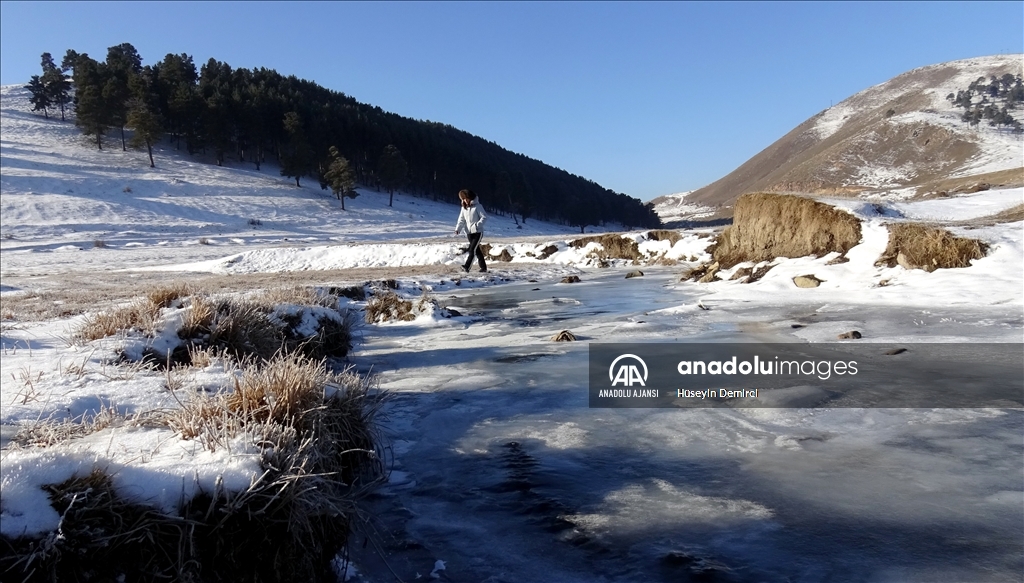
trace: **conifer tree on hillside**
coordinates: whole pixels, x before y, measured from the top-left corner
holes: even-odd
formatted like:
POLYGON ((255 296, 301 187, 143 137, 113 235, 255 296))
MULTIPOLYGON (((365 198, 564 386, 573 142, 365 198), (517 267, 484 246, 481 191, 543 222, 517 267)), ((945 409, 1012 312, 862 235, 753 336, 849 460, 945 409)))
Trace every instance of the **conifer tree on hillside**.
POLYGON ((218 166, 222 166, 227 152, 231 147, 233 128, 237 126, 234 117, 235 112, 232 93, 232 70, 230 66, 212 58, 201 68, 199 82, 199 91, 203 101, 202 125, 207 143, 213 147, 218 166))
POLYGON ((155 78, 153 82, 153 90, 157 97, 160 113, 166 124, 166 130, 174 139, 176 149, 180 149, 182 137, 188 134, 187 129, 199 110, 194 106, 194 95, 198 78, 196 68, 191 56, 184 54, 177 55, 168 53, 161 62, 154 66, 155 78))
MULTIPOLYGON (((508 172, 502 170, 497 175, 495 179, 495 195, 498 199, 507 200, 511 209, 515 209, 514 194, 514 187, 513 182, 508 172)), ((519 223, 514 210, 512 210, 511 215, 518 228, 519 223)))
POLYGON ((75 59, 73 76, 75 88, 74 104, 76 113, 76 125, 82 129, 83 134, 90 136, 95 136, 98 148, 102 150, 102 135, 112 126, 111 117, 103 93, 105 82, 105 76, 104 66, 85 54, 81 54, 75 59))
POLYGON ((377 168, 379 177, 382 184, 389 193, 389 207, 393 205, 393 195, 395 190, 404 186, 408 173, 408 165, 396 146, 389 144, 385 148, 379 159, 377 168))
POLYGON ((106 78, 102 91, 104 101, 105 100, 111 126, 120 128, 122 147, 123 151, 127 150, 124 130, 127 121, 129 102, 132 98, 129 82, 130 78, 142 72, 141 57, 133 46, 128 42, 108 48, 106 63, 106 78))
POLYGON ((78 52, 72 49, 68 49, 62 59, 60 68, 64 72, 73 71, 76 62, 80 55, 78 52))
POLYGON ((338 150, 335 146, 331 146, 329 150, 331 161, 324 175, 324 179, 340 202, 342 210, 345 210, 345 198, 355 198, 359 195, 355 188, 355 183, 354 174, 348 160, 340 154, 338 150))
POLYGON ((33 75, 28 85, 24 86, 30 93, 30 102, 33 106, 33 111, 38 111, 42 110, 45 116, 48 120, 48 109, 52 104, 49 94, 46 90, 45 86, 39 75, 33 75))
POLYGON ((127 127, 135 131, 130 143, 134 149, 145 145, 149 157, 151 169, 155 167, 152 150, 153 145, 159 140, 163 132, 162 121, 156 105, 157 98, 153 92, 153 80, 154 74, 152 70, 146 70, 140 75, 133 76, 130 81, 130 89, 132 94, 127 115, 127 127))
POLYGON ((301 119, 297 112, 292 111, 285 114, 284 126, 289 136, 289 146, 287 151, 281 155, 281 175, 295 178, 296 186, 300 187, 300 177, 309 173, 314 165, 313 152, 308 143, 301 119))
POLYGON ((50 53, 43 53, 42 58, 42 65, 43 73, 41 80, 47 95, 52 105, 59 108, 61 115, 61 121, 65 121, 65 115, 66 107, 71 101, 70 92, 71 84, 63 69, 57 67, 50 53))
POLYGON ((531 215, 533 210, 533 192, 525 175, 521 172, 517 172, 512 176, 514 198, 516 202, 516 207, 520 214, 523 224, 525 224, 527 217, 531 215))

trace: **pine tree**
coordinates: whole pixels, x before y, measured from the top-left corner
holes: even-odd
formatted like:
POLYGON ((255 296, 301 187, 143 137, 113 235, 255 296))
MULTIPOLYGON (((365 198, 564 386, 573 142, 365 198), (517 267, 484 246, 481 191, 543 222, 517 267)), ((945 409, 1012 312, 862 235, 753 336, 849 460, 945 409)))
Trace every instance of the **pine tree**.
POLYGON ((40 79, 45 93, 50 106, 55 106, 59 108, 61 112, 61 120, 65 121, 65 107, 70 101, 70 83, 62 70, 57 67, 50 53, 44 52, 41 56, 41 64, 43 73, 40 79))
POLYGON ((313 153, 306 138, 301 119, 297 112, 292 111, 285 114, 284 127, 289 136, 289 149, 281 158, 281 175, 295 178, 296 186, 300 187, 300 177, 309 173, 313 167, 313 153))
POLYGON ((355 188, 355 183, 354 174, 348 160, 340 155, 338 150, 335 146, 331 146, 329 150, 331 161, 325 174, 324 178, 334 194, 341 202, 342 210, 345 210, 344 198, 355 198, 359 195, 355 188))
POLYGON ((107 78, 103 88, 103 97, 108 111, 109 121, 112 126, 120 128, 123 152, 127 150, 124 131, 127 120, 129 101, 132 97, 129 85, 129 80, 132 76, 140 74, 142 68, 140 55, 129 42, 108 48, 106 63, 107 78))
POLYGON ((519 171, 514 174, 513 179, 513 184, 514 196, 517 202, 517 206, 524 225, 528 216, 532 215, 534 207, 534 201, 533 192, 527 179, 523 172, 519 171))
POLYGON ((511 177, 506 171, 502 170, 497 175, 495 179, 495 187, 494 191, 496 199, 503 201, 507 200, 508 202, 511 215, 518 228, 519 222, 516 217, 515 211, 516 205, 514 201, 514 196, 515 192, 511 177))
POLYGON ((110 116, 103 95, 103 90, 105 82, 105 72, 102 65, 85 54, 77 56, 74 67, 74 72, 76 124, 80 127, 85 135, 95 135, 98 148, 102 150, 102 136, 111 125, 110 116))
POLYGON ((33 106, 33 111, 43 110, 45 116, 48 120, 48 109, 52 104, 50 97, 39 75, 33 75, 28 85, 24 86, 30 93, 30 102, 33 106))
POLYGON ((384 150, 378 161, 378 173, 381 183, 388 191, 390 196, 389 201, 389 206, 393 206, 393 195, 395 190, 402 187, 406 183, 408 172, 408 165, 396 146, 389 144, 384 150))
POLYGON ((162 121, 155 105, 156 97, 152 92, 152 72, 148 70, 148 74, 133 76, 131 80, 131 91, 133 96, 129 103, 126 125, 135 131, 130 143, 134 149, 145 145, 149 157, 151 169, 155 167, 152 150, 152 145, 159 140, 163 132, 162 121))
POLYGON ((71 83, 63 71, 55 67, 43 73, 42 80, 45 90, 52 104, 59 108, 61 115, 61 121, 65 121, 66 106, 71 102, 71 94, 70 96, 71 83))
POLYGON ((63 72, 73 71, 75 67, 76 62, 81 55, 72 49, 68 49, 63 58, 61 64, 61 68, 63 72))

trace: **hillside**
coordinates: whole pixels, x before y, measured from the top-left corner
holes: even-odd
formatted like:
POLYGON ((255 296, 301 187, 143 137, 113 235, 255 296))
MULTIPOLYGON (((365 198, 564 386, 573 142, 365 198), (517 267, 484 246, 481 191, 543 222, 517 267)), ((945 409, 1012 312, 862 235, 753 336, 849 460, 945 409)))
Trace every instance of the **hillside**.
POLYGON ((35 108, 44 114, 63 103, 72 104, 76 125, 102 150, 104 140, 123 146, 125 129, 133 129, 140 143, 170 143, 192 155, 201 154, 219 166, 233 159, 259 171, 265 163, 277 164, 281 175, 292 177, 297 187, 305 180, 328 184, 328 168, 337 160, 357 183, 455 203, 458 190, 469 188, 481 195, 489 209, 506 214, 570 224, 580 229, 613 221, 633 226, 658 227, 657 215, 634 198, 605 188, 592 181, 544 163, 447 124, 405 117, 304 79, 263 68, 236 68, 212 58, 199 67, 188 54, 167 54, 162 60, 143 66, 143 58, 129 42, 109 47, 104 62, 69 48, 59 66, 48 52, 42 55, 43 83, 37 75, 28 85, 35 108))
MULTIPOLYGON (((697 207, 727 207, 743 193, 760 191, 805 193, 819 195, 873 195, 902 198, 967 188, 979 183, 1010 186, 1024 184, 1022 134, 1005 127, 994 127, 985 122, 973 125, 961 120, 963 112, 946 97, 966 89, 976 79, 1023 74, 1024 62, 1021 54, 984 57, 950 62, 919 68, 867 89, 808 119, 726 176, 685 196, 685 203, 697 207)), ((1019 109, 1011 112, 1019 119, 1024 116, 1019 109)), ((669 210, 664 199, 660 210, 669 210)))
MULTIPOLYGON (((38 271, 39 254, 45 254, 48 267, 57 271, 94 265, 99 269, 121 255, 133 266, 189 259, 219 257, 254 247, 349 243, 368 241, 432 241, 458 243, 465 239, 451 235, 459 211, 456 205, 398 193, 391 208, 388 193, 360 187, 358 198, 348 200, 343 212, 337 199, 313 182, 298 188, 271 163, 256 171, 251 165, 228 160, 221 167, 168 145, 157 147, 158 167, 150 169, 145 151, 97 150, 71 122, 62 122, 31 112, 27 91, 19 86, 0 87, 0 188, 3 194, 0 212, 5 275, 31 264, 38 271)), ((578 232, 575 228, 530 219, 520 230, 510 217, 493 215, 488 224, 488 237, 526 236, 578 232)))

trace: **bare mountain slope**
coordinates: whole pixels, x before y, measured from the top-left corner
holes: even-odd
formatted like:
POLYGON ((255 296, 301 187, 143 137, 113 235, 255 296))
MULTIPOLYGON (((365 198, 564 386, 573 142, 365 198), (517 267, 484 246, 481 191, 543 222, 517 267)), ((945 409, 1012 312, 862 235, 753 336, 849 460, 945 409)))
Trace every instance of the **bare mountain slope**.
MULTIPOLYGON (((825 195, 872 193, 909 196, 937 189, 938 182, 961 178, 1005 184, 1024 183, 1022 134, 981 124, 972 127, 959 119, 962 113, 945 96, 967 88, 976 78, 1024 73, 1024 56, 1018 54, 974 58, 918 68, 863 91, 809 119, 723 178, 686 196, 686 203, 706 207, 730 206, 741 194, 758 191, 795 192, 825 195)), ((1024 116, 1017 109, 1014 116, 1019 120, 1024 116)))

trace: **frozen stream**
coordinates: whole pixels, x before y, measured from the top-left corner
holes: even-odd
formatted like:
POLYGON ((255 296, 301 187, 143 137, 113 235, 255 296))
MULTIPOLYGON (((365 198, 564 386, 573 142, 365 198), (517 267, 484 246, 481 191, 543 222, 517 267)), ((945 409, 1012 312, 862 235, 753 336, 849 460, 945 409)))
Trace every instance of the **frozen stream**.
MULTIPOLYGON (((1019 581, 1024 570, 1024 418, 1020 410, 906 409, 615 410, 587 408, 587 341, 804 341, 854 327, 871 332, 874 338, 1019 340, 1021 327, 1019 307, 953 308, 944 311, 814 303, 746 306, 717 303, 699 285, 674 283, 673 272, 646 268, 645 278, 623 279, 624 271, 603 270, 581 274, 583 283, 525 282, 434 294, 466 317, 426 324, 368 326, 353 360, 361 369, 379 371, 382 388, 392 392, 385 425, 393 442, 394 468, 390 483, 370 504, 376 535, 391 568, 405 581, 428 577, 439 558, 447 565, 435 574, 450 581, 714 581, 864 582, 1019 581), (572 330, 582 342, 554 343, 547 339, 562 329, 572 330)), ((369 581, 395 580, 369 547, 356 552, 356 564, 369 581)))

